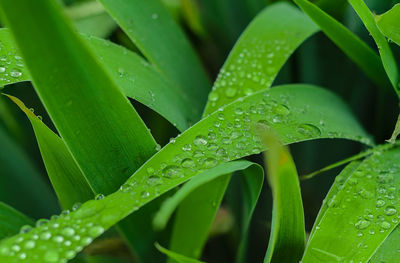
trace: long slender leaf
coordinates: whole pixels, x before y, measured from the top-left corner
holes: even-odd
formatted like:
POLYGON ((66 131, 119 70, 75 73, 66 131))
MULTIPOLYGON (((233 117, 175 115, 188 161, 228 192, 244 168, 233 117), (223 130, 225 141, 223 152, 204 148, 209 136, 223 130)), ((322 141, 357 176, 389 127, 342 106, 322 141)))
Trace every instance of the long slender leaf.
POLYGON ((314 233, 309 240, 302 262, 334 262, 344 260, 358 262, 368 262, 379 247, 396 227, 399 221, 397 215, 400 208, 397 202, 398 194, 400 167, 397 161, 400 156, 400 151, 398 147, 385 151, 378 151, 361 163, 348 177, 344 183, 339 179, 336 183, 340 190, 328 200, 328 205, 324 214, 317 223, 314 233))
POLYGON ((201 261, 184 256, 175 252, 169 250, 156 243, 156 246, 159 251, 165 254, 176 262, 181 263, 201 263, 204 261, 201 261))
POLYGON ((307 0, 293 0, 321 29, 339 48, 365 72, 365 74, 379 86, 386 87, 391 87, 387 77, 379 57, 375 52, 354 34, 340 23, 323 11, 318 6, 307 0))
POLYGON ((2 202, 0 202, 0 239, 6 238, 6 237, 17 234, 20 230, 22 226, 27 225, 33 225, 34 221, 15 209, 2 202))
MULTIPOLYGON (((231 52, 223 67, 211 93, 206 107, 205 114, 210 114, 218 108, 240 97, 248 95, 258 90, 268 88, 286 61, 298 46, 310 36, 317 31, 317 27, 303 14, 291 5, 280 3, 268 7, 255 18, 242 35, 231 52)), ((211 225, 223 196, 230 177, 207 184, 201 187, 182 205, 178 212, 174 226, 174 233, 180 233, 179 236, 172 235, 173 250, 181 253, 191 251, 189 255, 194 256, 193 251, 199 256, 199 250, 203 247, 206 240, 202 239, 203 243, 193 241, 193 247, 189 249, 190 242, 185 241, 194 235, 192 231, 204 230, 203 236, 207 236, 211 225), (179 230, 183 225, 177 222, 184 222, 186 217, 192 217, 196 213, 197 223, 195 228, 179 230), (198 201, 195 206, 190 204, 188 200, 204 200, 201 206, 198 201), (209 203, 217 203, 212 208, 209 203), (209 195, 210 191, 215 195, 209 195), (180 247, 185 248, 184 252, 180 247)), ((239 256, 244 254, 242 247, 239 256)))
POLYGON ((0 157, 0 200, 22 211, 30 216, 38 218, 42 216, 49 216, 58 211, 58 207, 56 199, 49 186, 28 157, 6 132, 1 125, 0 128, 0 142, 1 146, 0 157))
MULTIPOLYGON (((247 199, 249 202, 243 229, 242 238, 244 240, 251 217, 261 191, 264 175, 261 167, 253 163, 246 161, 236 161, 220 165, 210 170, 205 175, 198 175, 186 184, 172 197, 163 204, 153 220, 156 228, 164 228, 172 214, 179 205, 179 213, 183 213, 186 215, 189 211, 193 211, 193 206, 196 206, 196 213, 192 213, 192 217, 184 217, 177 215, 174 225, 180 225, 180 228, 174 228, 172 236, 174 237, 171 242, 170 247, 173 252, 175 247, 179 248, 179 253, 190 257, 197 258, 199 257, 203 246, 208 236, 210 226, 197 221, 204 219, 197 215, 207 213, 216 213, 215 206, 222 201, 217 199, 217 203, 208 204, 214 208, 210 209, 202 204, 210 198, 214 200, 220 195, 219 192, 224 192, 229 181, 225 177, 230 177, 230 173, 242 170, 242 174, 245 178, 247 199), (217 192, 208 192, 208 196, 202 196, 194 193, 202 186, 219 183, 219 179, 227 183, 222 185, 223 189, 217 187, 209 188, 217 192), (181 238, 187 237, 185 231, 192 233, 192 239, 186 239, 186 246, 182 246, 181 238), (196 232, 190 229, 196 225, 196 232), (178 221, 183 218, 185 221, 178 221), (193 248, 199 248, 194 251, 193 248)), ((214 218, 215 214, 207 216, 214 218)))
POLYGON ((64 209, 68 209, 77 203, 86 201, 93 198, 93 192, 79 167, 78 167, 63 141, 55 134, 17 98, 12 96, 8 97, 20 107, 20 108, 28 117, 34 129, 43 160, 45 164, 51 182, 61 204, 64 209))
POLYGON ((375 21, 373 15, 363 0, 349 0, 349 2, 352 6, 363 22, 365 26, 377 44, 383 65, 393 87, 399 97, 400 95, 398 84, 399 80, 399 74, 398 67, 395 60, 391 50, 385 38, 378 28, 375 21))
POLYGON ((209 95, 209 99, 205 110, 205 114, 210 114, 220 107, 229 103, 240 97, 246 96, 270 86, 283 65, 298 46, 318 30, 317 26, 306 16, 289 4, 284 3, 280 3, 268 7, 255 18, 241 36, 230 53, 213 87, 213 91, 209 95))
POLYGON ((54 219, 47 224, 38 226, 29 233, 18 235, 0 242, 0 261, 16 262, 20 260, 10 249, 18 240, 27 241, 34 235, 40 236, 44 233, 48 233, 52 236, 60 236, 72 242, 69 247, 46 238, 37 240, 37 247, 29 251, 21 248, 25 262, 35 262, 43 260, 53 262, 71 258, 84 247, 110 227, 151 200, 196 175, 220 164, 262 151, 266 148, 258 138, 258 132, 251 128, 257 126, 266 130, 268 125, 282 136, 283 143, 290 143, 318 138, 344 138, 371 143, 369 138, 354 119, 340 100, 328 91, 305 85, 287 85, 259 92, 230 104, 223 109, 208 116, 186 131, 178 138, 172 141, 148 161, 116 192, 108 196, 89 201, 84 204, 77 210, 59 218, 54 219), (282 111, 283 103, 288 110, 282 111), (79 234, 79 241, 74 237, 79 234), (59 227, 53 228, 54 223, 59 227), (208 134, 203 133, 208 130, 208 134))
POLYGON ((305 228, 303 207, 299 181, 295 165, 288 149, 281 145, 276 136, 268 134, 264 136, 264 140, 269 149, 265 162, 268 168, 268 180, 272 190, 273 200, 272 223, 270 237, 264 263, 273 262, 285 262, 292 263, 299 262, 303 253, 305 244, 305 228))
POLYGON ((99 0, 103 5, 150 62, 165 76, 180 89, 183 94, 188 97, 192 104, 195 118, 191 121, 197 121, 201 115, 201 111, 204 107, 209 89, 209 83, 206 75, 199 61, 189 43, 181 30, 159 0, 99 0))
MULTIPOLYGON (((177 88, 162 78, 158 72, 142 58, 134 53, 108 41, 93 37, 85 37, 85 39, 112 78, 125 95, 142 103, 162 115, 180 130, 184 130, 189 126, 188 123, 193 117, 193 111, 192 106, 188 100, 181 94, 177 88)), ((4 69, 4 74, 9 74, 13 69, 13 64, 20 65, 18 69, 20 73, 20 77, 11 77, 0 79, 0 85, 12 84, 21 81, 32 80, 24 65, 20 53, 15 48, 15 44, 8 29, 0 29, 0 41, 3 43, 8 43, 8 45, 3 47, 0 51, 3 55, 3 59, 11 62, 10 66, 5 64, 4 69)))
POLYGON ((398 45, 400 45, 400 4, 396 4, 394 7, 385 13, 381 15, 375 16, 376 21, 378 27, 383 34, 390 40, 394 42, 398 45))
POLYGON ((115 21, 108 15, 104 9, 101 4, 96 1, 86 2, 78 3, 67 8, 66 11, 67 15, 73 20, 75 26, 79 32, 103 38, 106 37, 117 27, 115 21))
POLYGON ((91 179, 92 188, 97 192, 110 193, 116 190, 155 150, 155 142, 143 122, 124 96, 78 35, 74 33, 71 25, 61 13, 61 7, 58 2, 48 0, 36 2, 26 0, 10 1, 1 1, 0 9, 4 23, 9 26, 18 46, 31 74, 35 88, 59 132, 80 167, 86 176, 91 179), (39 12, 41 16, 34 15, 39 12))

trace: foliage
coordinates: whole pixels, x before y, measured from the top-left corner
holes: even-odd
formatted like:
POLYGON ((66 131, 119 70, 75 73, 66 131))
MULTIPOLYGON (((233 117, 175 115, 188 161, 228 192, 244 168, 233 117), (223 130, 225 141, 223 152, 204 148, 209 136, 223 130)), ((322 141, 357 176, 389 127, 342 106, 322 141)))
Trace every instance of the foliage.
POLYGON ((0 262, 262 262, 399 262, 400 177, 399 150, 400 119, 393 109, 399 105, 400 91, 398 66, 400 21, 399 4, 390 6, 380 1, 355 0, 330 2, 301 0, 287 1, 239 0, 204 1, 186 0, 133 0, 65 1, 64 6, 57 1, 1 0, 0 8, 0 81, 4 94, 0 99, 1 182, 0 201, 0 262), (337 175, 321 206, 319 202, 336 174, 337 175), (216 79, 211 89, 208 75, 216 79), (264 166, 269 186, 264 185, 264 166), (264 165, 258 155, 265 152, 264 165), (341 173, 336 168, 345 164, 341 173), (35 111, 24 105, 34 105, 35 111))

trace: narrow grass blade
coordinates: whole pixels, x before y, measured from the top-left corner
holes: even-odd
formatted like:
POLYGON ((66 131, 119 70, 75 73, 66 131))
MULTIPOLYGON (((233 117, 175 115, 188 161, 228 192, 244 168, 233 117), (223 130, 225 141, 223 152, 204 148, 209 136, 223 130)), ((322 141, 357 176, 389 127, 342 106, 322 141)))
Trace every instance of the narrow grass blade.
POLYGON ((2 202, 0 202, 0 239, 6 238, 6 237, 17 234, 20 230, 22 226, 27 225, 33 225, 34 221, 22 213, 2 202))
POLYGON ((172 251, 167 249, 156 243, 155 245, 159 251, 163 253, 169 257, 169 258, 174 260, 174 262, 181 263, 203 263, 205 262, 201 261, 187 257, 172 251))
POLYGON ((377 26, 373 15, 363 0, 349 0, 349 2, 363 22, 365 26, 373 38, 379 50, 379 51, 383 65, 393 87, 400 99, 400 94, 398 85, 399 79, 399 74, 398 67, 395 60, 389 45, 386 40, 384 36, 380 31, 377 26))
POLYGON ((8 0, 0 2, 0 9, 4 23, 9 26, 32 77, 34 86, 38 94, 61 136, 85 175, 90 179, 92 187, 95 191, 107 194, 116 190, 126 179, 130 175, 155 152, 155 142, 139 116, 79 36, 75 34, 70 24, 62 14, 61 6, 56 2, 49 0, 34 2, 27 0, 8 0))
POLYGON ((336 178, 328 193, 323 202, 319 212, 313 226, 313 228, 310 234, 309 239, 311 239, 315 232, 322 218, 329 207, 334 201, 335 203, 335 197, 336 195, 340 190, 343 186, 346 181, 351 175, 359 166, 361 162, 359 161, 354 161, 346 166, 336 178))
POLYGON ((199 120, 206 101, 210 85, 206 75, 195 53, 186 37, 165 8, 159 0, 99 0, 105 8, 117 22, 145 56, 154 66, 163 75, 180 89, 181 93, 185 95, 193 105, 194 115, 196 117, 193 121, 199 120))
MULTIPOLYGON (((182 131, 189 127, 188 123, 192 120, 194 115, 191 103, 181 94, 177 88, 168 82, 149 64, 142 58, 136 54, 122 47, 105 40, 94 37, 85 36, 85 39, 97 57, 118 86, 126 96, 136 100, 154 110, 164 117, 180 130, 182 131)), ((21 81, 28 81, 32 80, 23 63, 20 52, 15 49, 15 44, 11 37, 9 29, 0 29, 0 41, 9 45, 4 45, 0 52, 4 52, 3 59, 5 64, 2 73, 0 67, 0 75, 8 76, 13 69, 13 64, 19 65, 20 75, 19 77, 0 78, 0 85, 5 85, 15 83, 21 81), (12 66, 5 65, 10 62, 12 66)))
POLYGON ((345 181, 340 183, 338 192, 328 201, 327 208, 321 219, 317 223, 314 233, 309 240, 302 262, 334 262, 344 260, 358 262, 368 262, 380 246, 399 223, 397 216, 400 207, 398 203, 391 200, 397 200, 399 194, 397 190, 400 184, 400 167, 396 164, 400 156, 400 149, 396 147, 386 151, 378 151, 364 161, 347 177, 345 171, 345 181))
MULTIPOLYGON (((267 7, 252 21, 235 45, 219 74, 209 98, 204 115, 208 114, 240 97, 247 96, 262 89, 268 88, 286 61, 299 45, 318 30, 316 25, 305 15, 300 12, 294 7, 285 3, 279 3, 267 7)), ((188 200, 204 199, 202 206, 209 211, 209 203, 215 203, 214 212, 204 213, 198 213, 198 224, 191 230, 203 229, 203 236, 207 236, 208 232, 223 196, 230 177, 225 178, 203 186, 196 191, 188 200), (208 195, 211 191, 215 195, 208 195)), ((190 206, 186 200, 186 212, 177 212, 176 222, 184 222, 186 217, 190 217, 197 210, 202 210, 198 202, 195 209, 189 210, 190 206)), ((183 237, 179 243, 188 251, 199 251, 205 244, 195 243, 197 247, 188 248, 189 243, 183 237)), ((176 241, 173 250, 179 251, 178 238, 172 237, 176 241)), ((181 233, 178 229, 180 225, 175 223, 175 231, 181 233)), ((186 229, 186 235, 191 236, 190 231, 186 229)), ((242 248, 239 254, 243 255, 242 248)))
POLYGON ((56 198, 51 189, 37 169, 22 150, 5 131, 1 125, 0 128, 0 143, 1 147, 0 154, 0 200, 14 207, 32 217, 39 218, 45 216, 49 216, 59 211, 56 198))
POLYGON ((297 47, 313 34, 318 31, 318 28, 309 18, 294 7, 286 3, 278 3, 265 8, 250 24, 241 36, 230 53, 228 58, 223 66, 210 94, 207 105, 205 110, 205 114, 209 114, 240 97, 246 96, 258 91, 269 87, 284 64, 297 47))
POLYGON ((177 216, 174 222, 174 226, 170 248, 171 250, 193 258, 198 258, 204 245, 209 233, 210 226, 197 221, 202 220, 204 213, 213 219, 217 210, 215 207, 221 201, 216 198, 220 196, 219 192, 224 192, 229 182, 225 177, 230 177, 230 174, 236 171, 243 171, 242 175, 246 178, 247 185, 246 198, 249 202, 244 225, 242 236, 245 237, 252 213, 257 202, 262 187, 264 175, 261 167, 253 163, 246 161, 236 161, 219 165, 202 174, 197 175, 181 188, 175 195, 168 199, 161 207, 154 219, 154 224, 156 228, 164 228, 175 210, 179 205, 179 213, 187 214, 190 210, 192 213, 190 218, 177 216), (209 192, 207 197, 202 197, 194 193, 203 186, 206 185, 215 192, 209 192), (212 196, 217 202, 208 206, 203 205, 204 201, 210 199, 212 196), (218 184, 220 180, 227 183, 222 184, 223 189, 215 187, 210 188, 211 184, 218 184), (186 246, 183 246, 181 240, 186 240, 186 246), (196 231, 192 231, 193 226, 196 226, 196 231), (194 205, 197 209, 192 209, 194 205), (184 222, 179 220, 184 218, 184 222), (198 248, 194 252, 193 248, 198 248), (191 234, 188 237, 187 233, 191 234))
POLYGON ((295 165, 288 149, 280 144, 276 136, 272 134, 265 134, 263 139, 269 149, 265 161, 267 168, 268 181, 272 190, 273 202, 272 221, 271 232, 267 250, 263 263, 274 262, 283 262, 292 263, 299 262, 303 253, 305 244, 305 228, 303 207, 299 181, 295 165))
POLYGON ((93 192, 80 169, 75 162, 64 142, 55 134, 33 113, 18 99, 12 96, 8 96, 26 115, 29 119, 34 130, 41 153, 49 178, 58 197, 59 202, 64 209, 68 209, 72 208, 74 204, 86 201, 94 197, 93 192))
POLYGON ((389 40, 394 42, 398 45, 400 45, 400 4, 396 4, 394 7, 385 13, 381 15, 376 15, 375 18, 377 25, 380 30, 389 40))
POLYGON ((3 87, 5 85, 19 82, 24 81, 29 77, 28 71, 24 65, 22 58, 19 51, 17 49, 14 41, 10 38, 9 31, 5 29, 0 29, 0 87, 3 87))
POLYGON ((378 55, 367 45, 347 28, 323 11, 318 6, 307 0, 293 0, 321 29, 340 49, 364 71, 366 75, 380 87, 390 87, 390 83, 387 77, 383 66, 378 55))
POLYGON ((115 22, 104 9, 102 5, 96 1, 91 1, 87 2, 83 2, 75 4, 66 8, 66 13, 73 22, 78 31, 78 32, 87 34, 99 37, 104 38, 111 34, 112 32, 117 26, 115 22))
MULTIPOLYGON (((320 138, 342 138, 371 143, 369 138, 349 112, 347 108, 338 98, 328 91, 307 85, 287 85, 259 92, 233 103, 203 119, 167 145, 137 170, 135 174, 124 183, 119 190, 108 196, 86 202, 76 211, 52 220, 46 225, 42 225, 37 227, 29 233, 17 235, 5 240, 0 243, 0 250, 7 250, 21 238, 23 243, 34 235, 40 235, 44 232, 50 231, 50 235, 60 235, 71 241, 70 246, 61 245, 51 239, 38 240, 36 249, 20 251, 27 254, 24 262, 34 262, 48 258, 69 259, 109 228, 137 209, 164 193, 198 174, 223 163, 263 151, 265 147, 259 138, 256 127, 267 130, 271 128, 281 135, 284 144, 320 138), (66 228, 80 234, 80 241, 73 239, 74 234, 70 236, 63 232, 66 228), (271 121, 279 116, 280 123, 271 121), (244 127, 234 123, 247 123, 244 127), (60 227, 49 229, 54 224, 60 227)), ((4 253, 0 255, 0 260, 9 260, 6 262, 19 262, 18 258, 9 253, 4 253)))

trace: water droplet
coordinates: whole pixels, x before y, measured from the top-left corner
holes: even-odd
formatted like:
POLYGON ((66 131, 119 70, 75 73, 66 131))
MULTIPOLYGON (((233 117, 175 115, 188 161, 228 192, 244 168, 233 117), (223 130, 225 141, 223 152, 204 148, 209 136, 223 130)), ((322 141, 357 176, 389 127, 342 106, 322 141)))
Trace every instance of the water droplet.
POLYGON ((365 219, 361 219, 355 223, 355 227, 360 230, 367 228, 370 224, 370 221, 364 220, 365 219))
POLYGON ((203 146, 207 144, 208 143, 207 139, 203 136, 200 135, 196 137, 193 142, 195 144, 193 145, 199 146, 203 146))
MULTIPOLYGON (((100 235, 104 232, 104 228, 101 226, 94 226, 90 228, 88 232, 90 236, 95 237, 99 236, 100 235)), ((148 198, 148 195, 147 196, 148 198)))
POLYGON ((35 247, 35 241, 31 240, 29 240, 25 243, 24 248, 27 249, 31 249, 35 247))
POLYGON ((386 207, 384 211, 387 216, 391 216, 395 214, 396 214, 397 210, 392 206, 387 206, 389 207, 386 207))
POLYGON ((10 73, 10 76, 14 78, 17 78, 22 76, 22 72, 18 69, 12 69, 10 73))
POLYGON ((187 168, 191 168, 195 167, 195 162, 190 158, 186 158, 184 159, 183 159, 181 163, 182 167, 187 168))
POLYGON ((321 135, 321 130, 317 127, 315 125, 309 124, 300 124, 299 126, 298 124, 297 131, 305 136, 316 137, 321 135))
POLYGON ((289 115, 290 114, 290 110, 286 105, 282 104, 279 104, 273 108, 273 112, 278 115, 285 116, 289 115))
POLYGON ((153 17, 151 18, 155 20, 158 19, 158 14, 157 13, 153 13, 151 17, 153 17))
POLYGON ((0 73, 4 73, 6 71, 6 67, 2 66, 0 66, 0 73))
POLYGON ((218 163, 216 159, 212 158, 207 158, 206 160, 205 158, 204 164, 204 168, 211 168, 215 167, 218 163))
POLYGON ((67 237, 70 237, 74 235, 75 234, 75 230, 74 229, 70 227, 67 227, 61 230, 61 234, 67 237))
POLYGON ((27 233, 32 230, 32 226, 28 225, 25 225, 20 228, 20 232, 18 233, 22 234, 27 233))
POLYGON ((175 178, 180 177, 184 174, 182 174, 182 169, 179 167, 174 165, 170 165, 166 167, 165 167, 162 171, 163 176, 169 178, 175 178))
POLYGON ((391 224, 390 223, 386 221, 382 221, 381 223, 380 221, 380 225, 382 229, 387 230, 391 228, 391 224))
POLYGON ((106 197, 102 194, 98 194, 95 196, 95 200, 100 200, 105 198, 106 197))
POLYGON ((191 151, 192 148, 190 144, 185 144, 182 148, 183 151, 191 151))
POLYGON ((72 208, 73 211, 75 211, 79 209, 81 205, 81 203, 75 203, 72 208))
POLYGON ((384 200, 380 199, 378 199, 376 203, 376 207, 378 208, 383 207, 386 203, 384 200))

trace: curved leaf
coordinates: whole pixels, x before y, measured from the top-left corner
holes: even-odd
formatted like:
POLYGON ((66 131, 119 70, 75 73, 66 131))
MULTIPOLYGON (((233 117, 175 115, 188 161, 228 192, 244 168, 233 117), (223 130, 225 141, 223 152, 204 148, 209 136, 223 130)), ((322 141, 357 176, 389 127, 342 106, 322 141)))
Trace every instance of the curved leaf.
POLYGON ((209 96, 208 102, 205 111, 206 115, 229 103, 240 97, 246 96, 270 86, 283 65, 298 46, 314 33, 318 31, 318 27, 306 16, 294 7, 286 3, 278 3, 265 8, 251 23, 242 35, 235 45, 221 70, 217 79, 209 96))
MULTIPOLYGON (((193 107, 177 88, 166 81, 156 72, 154 68, 138 55, 122 47, 105 40, 93 37, 86 36, 85 39, 112 78, 125 95, 138 101, 159 113, 168 120, 180 130, 182 131, 189 127, 188 122, 193 120, 194 112, 193 107)), ((10 63, 11 66, 5 65, 3 73, 0 66, 0 74, 7 75, 8 73, 9 78, 0 78, 0 85, 12 84, 21 81, 32 80, 24 65, 20 53, 15 48, 15 44, 8 29, 4 28, 0 30, 0 41, 3 43, 8 43, 8 46, 4 45, 0 52, 5 63, 10 63), (9 75, 13 68, 14 64, 19 65, 20 77, 10 77, 9 75)))
POLYGON ((202 263, 202 261, 201 261, 184 256, 175 252, 169 250, 156 243, 155 245, 159 251, 165 254, 176 262, 181 263, 202 263))
POLYGON ((265 142, 268 147, 268 151, 265 162, 268 169, 268 180, 271 187, 273 198, 273 206, 271 232, 267 250, 263 263, 274 262, 281 262, 294 263, 299 262, 303 253, 305 244, 305 228, 303 207, 299 181, 295 165, 289 151, 286 147, 282 146, 275 136, 271 134, 264 135, 265 142))
POLYGON ((384 14, 375 16, 376 22, 378 27, 383 34, 390 40, 394 42, 398 45, 400 45, 400 4, 396 4, 394 7, 385 13, 384 14))
POLYGON ((202 110, 206 101, 206 97, 210 86, 207 76, 190 44, 185 36, 163 5, 157 0, 99 0, 102 4, 144 55, 154 66, 164 76, 180 89, 192 104, 195 118, 191 121, 196 121, 200 118, 202 110))
POLYGON ((0 202, 0 239, 6 238, 6 237, 17 234, 20 230, 22 226, 27 225, 33 225, 34 221, 15 209, 2 202, 0 202))
POLYGON ((343 182, 339 177, 339 191, 326 201, 328 206, 325 212, 317 223, 314 233, 310 238, 302 262, 334 262, 344 260, 358 262, 368 262, 379 247, 396 227, 399 221, 397 217, 400 206, 397 200, 399 194, 397 190, 400 185, 400 167, 398 163, 400 156, 400 151, 398 147, 385 151, 377 150, 372 156, 366 159, 348 176, 346 171, 343 179, 348 178, 343 182))
POLYGON ((1 147, 0 154, 0 200, 22 211, 30 216, 38 218, 42 216, 48 216, 59 211, 55 195, 53 193, 50 186, 49 186, 28 157, 19 146, 13 140, 7 133, 1 125, 0 127, 0 143, 1 147))
POLYGON ((28 0, 7 0, 0 3, 1 16, 5 24, 9 26, 32 77, 34 86, 46 109, 60 134, 77 163, 87 177, 91 179, 91 186, 97 192, 110 193, 116 190, 126 179, 130 175, 155 152, 156 143, 141 119, 129 102, 93 55, 62 14, 62 9, 58 2, 47 0, 34 3, 28 0), (35 45, 30 44, 35 41, 35 45))
POLYGON ((75 162, 72 156, 62 140, 55 134, 33 113, 18 99, 15 97, 8 95, 8 96, 26 115, 29 119, 33 127, 44 163, 50 180, 61 204, 64 209, 70 209, 75 203, 87 201, 93 197, 93 190, 91 189, 82 172, 75 162))
POLYGON ((45 238, 37 240, 37 247, 28 251, 22 248, 20 252, 24 254, 24 262, 33 262, 56 258, 57 260, 70 259, 104 231, 131 213, 150 201, 194 176, 220 164, 226 162, 263 151, 265 147, 258 138, 258 132, 253 127, 268 129, 268 125, 279 134, 282 134, 282 143, 290 143, 318 138, 344 138, 371 143, 368 137, 340 100, 331 93, 322 89, 306 85, 287 85, 259 92, 230 104, 220 111, 216 112, 205 118, 173 140, 149 160, 116 192, 106 197, 100 196, 95 200, 88 201, 76 211, 52 220, 48 224, 39 226, 27 234, 21 234, 5 240, 0 243, 0 259, 9 262, 16 262, 20 260, 11 249, 16 242, 30 240, 33 235, 60 236, 72 242, 68 246, 58 243, 54 240, 45 238), (74 236, 79 235, 79 240, 74 236))
POLYGON ((398 88, 399 76, 398 67, 395 60, 391 50, 385 38, 378 28, 374 19, 373 15, 366 5, 363 0, 349 0, 349 2, 352 6, 363 22, 365 26, 373 38, 376 43, 378 47, 382 62, 386 72, 394 89, 400 98, 399 86, 398 88))
MULTIPOLYGON (((210 114, 218 108, 236 99, 269 87, 284 64, 297 47, 309 37, 316 32, 317 28, 310 19, 291 5, 284 3, 278 3, 267 7, 253 20, 236 43, 222 69, 214 85, 213 91, 210 93, 208 103, 204 114, 210 114)), ((226 178, 203 186, 196 191, 189 200, 204 200, 202 204, 196 203, 196 209, 189 209, 194 206, 187 201, 184 209, 182 204, 180 210, 185 209, 186 212, 181 211, 177 213, 176 222, 183 222, 194 213, 198 214, 196 227, 182 231, 178 230, 182 225, 175 222, 174 227, 175 233, 182 233, 189 237, 193 236, 192 231, 204 230, 203 236, 207 236, 211 225, 231 177, 226 178), (216 203, 215 207, 210 207, 209 203, 216 203), (208 195, 211 191, 215 195, 208 195), (204 213, 197 213, 200 209, 204 213)), ((189 244, 186 237, 176 237, 172 235, 172 242, 175 246, 171 249, 183 253, 180 247, 186 247, 185 251, 196 251, 197 256, 204 243, 193 242, 197 245, 188 250, 189 244)), ((242 250, 238 256, 244 255, 242 250)))
MULTIPOLYGON (((205 215, 214 218, 217 210, 216 206, 222 201, 217 199, 220 191, 224 192, 229 182, 226 178, 231 177, 230 174, 236 171, 241 171, 244 178, 245 186, 246 200, 248 200, 247 209, 245 216, 242 233, 242 241, 239 250, 243 250, 245 246, 247 229, 250 223, 251 217, 259 196, 263 184, 264 176, 262 168, 257 164, 246 161, 236 161, 225 163, 217 166, 200 175, 196 176, 187 183, 173 196, 165 201, 154 218, 154 224, 156 228, 164 228, 175 210, 179 205, 179 209, 174 224, 181 226, 173 228, 172 239, 170 244, 171 250, 175 251, 174 248, 179 248, 179 253, 190 257, 199 258, 203 246, 209 234, 209 228, 212 226, 200 222, 205 215), (202 187, 206 185, 213 191, 209 191, 207 196, 203 196, 195 193, 202 187), (214 203, 209 203, 209 207, 202 204, 209 199, 218 200, 214 203), (186 214, 192 212, 190 217, 179 216, 179 212, 186 214), (216 184, 222 185, 223 189, 219 187, 209 187, 216 184), (181 240, 187 240, 184 246, 181 240), (225 184, 219 184, 221 181, 226 182, 225 184), (194 231, 192 226, 196 226, 194 231), (199 248, 194 251, 193 248, 199 248)), ((242 255, 245 251, 240 251, 242 255)))
POLYGON ((390 84, 387 77, 379 57, 373 50, 347 28, 323 11, 318 6, 307 0, 293 0, 321 29, 339 48, 365 72, 365 74, 379 86, 390 87, 390 84))

